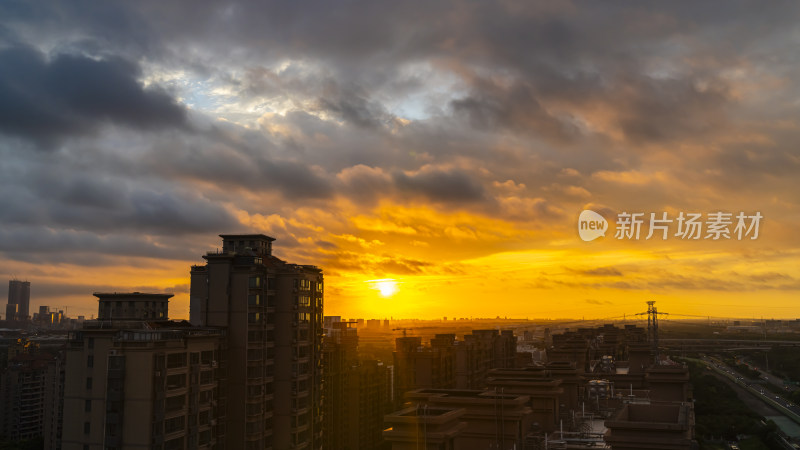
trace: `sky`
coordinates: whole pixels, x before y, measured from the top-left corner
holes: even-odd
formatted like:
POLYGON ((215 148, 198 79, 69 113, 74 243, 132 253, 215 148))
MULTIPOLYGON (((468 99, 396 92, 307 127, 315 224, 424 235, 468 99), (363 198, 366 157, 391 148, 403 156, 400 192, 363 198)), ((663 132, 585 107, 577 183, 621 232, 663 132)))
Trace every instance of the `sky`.
POLYGON ((30 280, 33 306, 67 307, 69 316, 96 314, 95 291, 173 292, 170 317, 188 318, 189 267, 220 246, 220 233, 262 233, 275 237, 274 254, 290 262, 318 265, 325 273, 325 314, 356 318, 521 317, 612 317, 646 311, 645 301, 656 300, 660 312, 723 317, 796 317, 800 288, 800 80, 800 3, 789 1, 620 2, 572 1, 240 1, 2 1, 0 8, 0 278, 30 280), (735 216, 761 214, 758 236, 687 239, 676 235, 679 214, 699 213, 703 222, 718 211, 735 216), (588 242, 579 238, 577 217, 588 208, 609 220, 607 235, 588 242), (644 213, 644 231, 639 239, 614 237, 622 213, 644 213), (666 239, 645 239, 651 212, 673 219, 666 239))

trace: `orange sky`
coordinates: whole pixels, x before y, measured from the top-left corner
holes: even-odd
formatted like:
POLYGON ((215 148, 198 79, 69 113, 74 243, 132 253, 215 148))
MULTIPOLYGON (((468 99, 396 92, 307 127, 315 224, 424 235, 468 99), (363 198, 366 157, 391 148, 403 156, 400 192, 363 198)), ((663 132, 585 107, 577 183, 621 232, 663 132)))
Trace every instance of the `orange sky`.
POLYGON ((0 6, 0 228, 0 277, 31 280, 33 305, 67 306, 71 316, 95 313, 94 291, 172 291, 171 317, 188 318, 188 266, 202 263, 202 253, 219 247, 219 233, 264 233, 276 238, 275 254, 289 261, 322 266, 326 279, 326 314, 368 318, 508 317, 609 317, 640 312, 654 299, 662 312, 725 317, 795 317, 800 283, 800 86, 797 82, 800 5, 709 7, 694 4, 622 5, 593 2, 434 2, 380 2, 358 9, 324 3, 313 9, 246 2, 204 6, 131 2, 83 8, 69 5, 36 8, 0 6), (763 215, 758 240, 615 240, 613 221, 620 212, 710 214, 719 211, 763 215), (608 235, 590 243, 578 239, 577 218, 584 208, 600 212, 612 223, 608 235))

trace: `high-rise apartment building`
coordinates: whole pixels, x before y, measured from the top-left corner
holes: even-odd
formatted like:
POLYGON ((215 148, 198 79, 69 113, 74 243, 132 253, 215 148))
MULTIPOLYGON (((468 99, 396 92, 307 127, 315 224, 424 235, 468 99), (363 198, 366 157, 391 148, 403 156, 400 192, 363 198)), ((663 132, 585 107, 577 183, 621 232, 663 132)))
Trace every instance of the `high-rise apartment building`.
MULTIPOLYGON (((7 305, 17 305, 15 311, 15 317, 11 317, 8 312, 5 320, 26 320, 29 318, 30 298, 30 282, 26 281, 13 280, 9 280, 8 299, 7 305)), ((11 311, 11 308, 7 308, 7 311, 11 311)))
POLYGON ((324 339, 323 360, 324 371, 323 378, 323 449, 380 449, 382 445, 383 416, 390 411, 390 370, 383 362, 375 360, 360 360, 357 351, 358 336, 356 328, 349 328, 347 322, 332 322, 324 339))
POLYGON ((404 393, 411 390, 425 388, 448 389, 452 388, 465 389, 482 389, 486 387, 487 379, 490 370, 498 368, 513 368, 515 364, 517 339, 511 330, 473 330, 471 334, 466 334, 463 340, 457 340, 455 334, 450 333, 436 334, 427 346, 422 345, 421 338, 408 336, 396 339, 396 346, 394 354, 394 392, 395 406, 399 407, 403 403, 404 393))
POLYGON ((13 352, 8 361, 8 365, 0 374, 0 435, 11 440, 24 440, 42 438, 44 450, 60 449, 63 375, 63 355, 59 352, 40 351, 35 346, 26 346, 19 352, 13 352))
POLYGON ((259 233, 238 235, 222 235, 222 250, 205 254, 206 264, 193 266, 191 270, 190 319, 192 325, 225 328, 227 376, 226 447, 230 449, 320 449, 322 445, 322 392, 323 272, 315 266, 290 264, 272 255, 272 238, 259 233))

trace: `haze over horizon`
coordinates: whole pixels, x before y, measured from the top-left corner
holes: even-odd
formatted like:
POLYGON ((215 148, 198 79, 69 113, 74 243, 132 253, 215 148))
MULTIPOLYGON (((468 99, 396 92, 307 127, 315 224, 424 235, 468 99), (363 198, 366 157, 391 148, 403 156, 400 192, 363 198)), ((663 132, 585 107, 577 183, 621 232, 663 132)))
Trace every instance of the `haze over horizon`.
POLYGON ((605 317, 641 312, 646 300, 657 300, 660 311, 730 317, 795 318, 800 287, 800 80, 800 3, 702 2, 687 4, 648 2, 367 2, 31 2, 10 0, 0 4, 0 279, 31 280, 32 307, 70 305, 70 316, 96 314, 95 291, 174 291, 170 316, 188 319, 189 267, 220 245, 220 233, 263 233, 276 238, 273 252, 285 261, 321 266, 326 277, 325 314, 349 317, 605 317), (578 215, 587 208, 612 219, 620 213, 729 213, 762 214, 758 239, 680 239, 643 239, 615 239, 613 221, 605 237, 586 243, 577 236, 578 215))

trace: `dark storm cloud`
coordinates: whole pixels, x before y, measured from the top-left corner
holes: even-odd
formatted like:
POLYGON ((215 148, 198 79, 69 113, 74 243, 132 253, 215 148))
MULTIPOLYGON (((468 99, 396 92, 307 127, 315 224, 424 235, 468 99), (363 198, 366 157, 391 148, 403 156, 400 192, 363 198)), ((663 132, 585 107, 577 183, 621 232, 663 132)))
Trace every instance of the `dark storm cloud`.
POLYGON ((723 106, 729 99, 726 86, 720 82, 700 88, 697 84, 699 80, 688 79, 666 80, 639 79, 629 81, 628 86, 633 89, 629 97, 622 96, 620 100, 624 106, 620 123, 622 129, 628 137, 637 142, 655 142, 668 139, 684 138, 710 130, 722 123, 723 106))
POLYGON ((48 61, 40 52, 27 47, 13 47, 0 50, 0 132, 25 138, 43 145, 50 145, 64 137, 91 133, 104 123, 112 123, 144 130, 180 126, 185 123, 185 111, 166 93, 154 88, 143 88, 137 80, 140 71, 136 65, 119 58, 97 60, 80 55, 60 54, 48 61))
POLYGON ((99 265, 109 264, 116 255, 125 257, 131 256, 172 259, 188 259, 196 256, 198 249, 188 248, 185 243, 166 240, 162 243, 152 240, 119 232, 98 234, 93 231, 56 230, 46 227, 34 227, 28 226, 20 227, 10 226, 0 231, 0 252, 10 255, 24 256, 26 261, 47 262, 64 261, 54 255, 62 252, 71 254, 70 262, 75 260, 73 255, 99 253, 106 254, 110 258, 100 258, 94 257, 99 265))
POLYGON ((0 197, 0 218, 3 223, 31 226, 46 224, 58 224, 65 227, 98 232, 123 231, 121 230, 170 234, 197 233, 220 230, 238 223, 227 210, 220 205, 193 193, 183 191, 163 182, 154 182, 149 188, 134 182, 102 175, 87 177, 78 172, 59 173, 58 169, 35 167, 22 173, 2 172, 6 195, 0 197))
POLYGON ((546 137, 561 140, 567 139, 577 134, 578 130, 566 120, 555 117, 547 111, 540 103, 532 86, 522 83, 517 83, 506 89, 500 87, 488 81, 481 81, 470 96, 452 101, 451 106, 457 115, 464 115, 471 125, 488 131, 495 132, 499 129, 509 129, 516 132, 540 134, 546 137))
POLYGON ((357 93, 348 92, 344 92, 332 98, 323 98, 319 99, 319 108, 332 113, 340 119, 357 127, 368 128, 377 128, 382 126, 392 119, 392 116, 385 111, 381 105, 368 99, 364 96, 357 93))
MULTIPOLYGON (((158 174, 164 177, 210 183, 236 191, 260 192, 271 191, 277 192, 287 199, 328 199, 334 194, 332 183, 325 175, 315 171, 308 161, 298 161, 295 154, 279 154, 274 143, 258 134, 249 133, 234 126, 223 129, 218 127, 196 135, 154 142, 153 147, 140 164, 147 166, 147 172, 158 174)), ((303 149, 290 149, 299 154, 303 149)))
POLYGON ((444 202, 464 202, 477 201, 483 199, 485 192, 481 183, 468 173, 458 170, 424 169, 416 173, 410 174, 399 172, 392 173, 392 179, 400 193, 415 195, 422 195, 433 201, 444 202))

